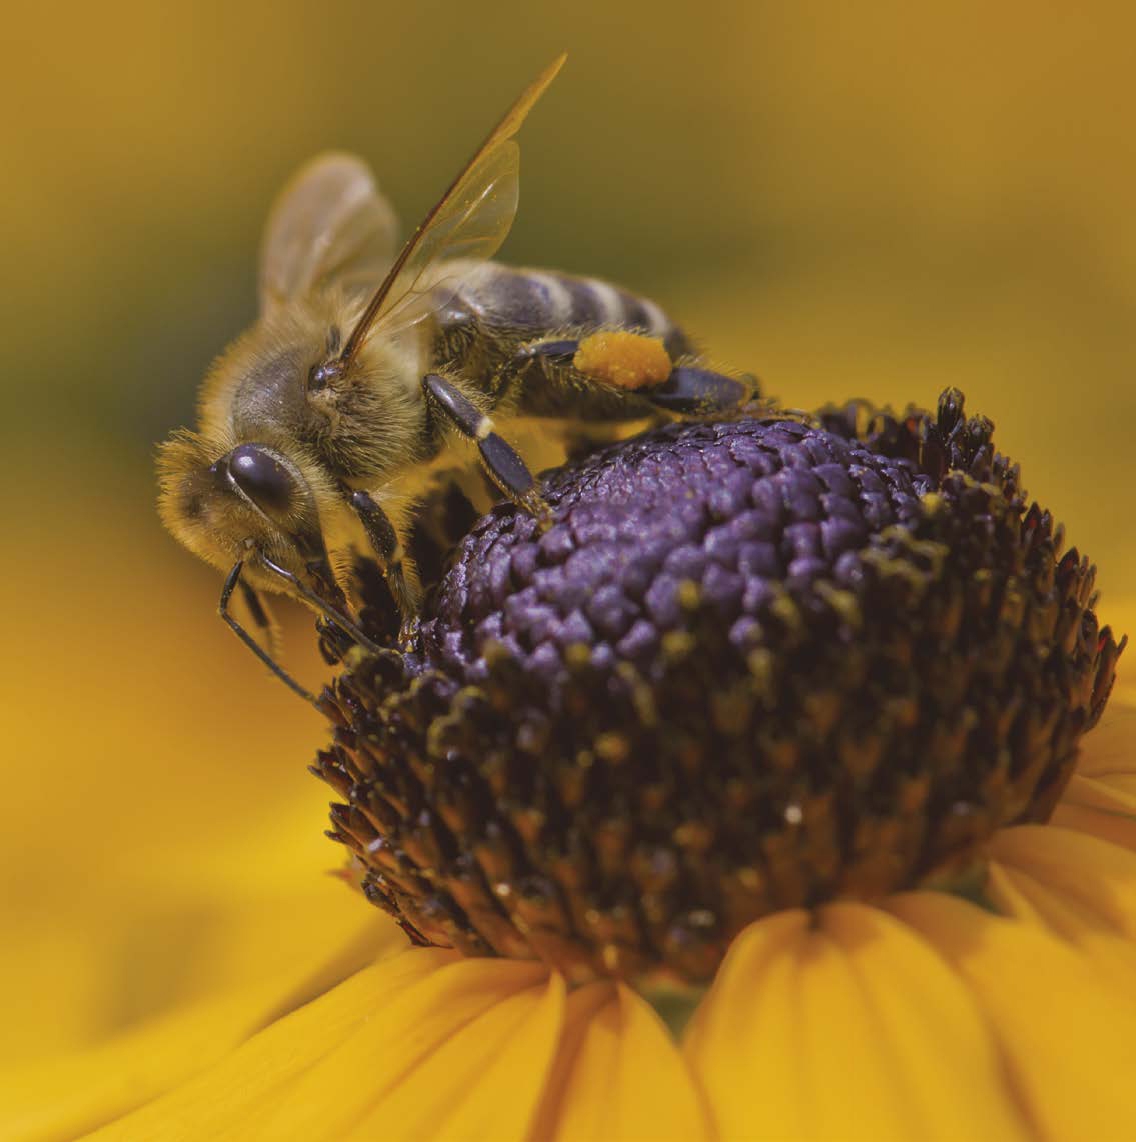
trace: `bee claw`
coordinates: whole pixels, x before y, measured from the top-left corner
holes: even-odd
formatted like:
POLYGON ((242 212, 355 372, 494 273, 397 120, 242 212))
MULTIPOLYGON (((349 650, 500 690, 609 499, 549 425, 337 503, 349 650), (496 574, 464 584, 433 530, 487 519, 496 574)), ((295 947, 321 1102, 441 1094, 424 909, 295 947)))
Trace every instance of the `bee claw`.
POLYGON ((409 653, 413 648, 419 632, 419 621, 417 616, 409 616, 403 619, 398 636, 398 650, 403 653, 409 653))
POLYGON ((552 526, 554 519, 552 511, 541 495, 534 488, 520 500, 520 506, 535 519, 538 530, 542 533, 546 531, 552 526))

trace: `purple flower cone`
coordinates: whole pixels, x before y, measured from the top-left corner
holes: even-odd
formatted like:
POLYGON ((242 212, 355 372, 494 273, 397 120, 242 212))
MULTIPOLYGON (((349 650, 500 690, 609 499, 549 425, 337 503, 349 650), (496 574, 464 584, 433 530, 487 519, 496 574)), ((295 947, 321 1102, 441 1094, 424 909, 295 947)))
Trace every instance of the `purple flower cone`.
MULTIPOLYGON (((934 414, 911 410, 901 419, 857 403, 802 419, 774 418, 672 425, 545 475, 542 486, 554 520, 549 528, 505 504, 474 523, 429 596, 413 647, 354 657, 323 700, 337 730, 314 769, 346 799, 332 809, 333 837, 351 849, 363 890, 421 942, 549 961, 575 979, 662 974, 696 982, 710 977, 734 934, 767 911, 843 897, 869 899, 929 881, 963 885, 983 841, 1002 824, 1046 818, 1071 773, 1078 739, 1104 709, 1120 647, 1092 610, 1093 567, 1063 543, 1048 513, 1025 502, 1016 468, 993 451, 990 421, 963 416, 962 395, 952 389, 934 414)), ((380 580, 372 574, 371 633, 389 638, 380 580)))

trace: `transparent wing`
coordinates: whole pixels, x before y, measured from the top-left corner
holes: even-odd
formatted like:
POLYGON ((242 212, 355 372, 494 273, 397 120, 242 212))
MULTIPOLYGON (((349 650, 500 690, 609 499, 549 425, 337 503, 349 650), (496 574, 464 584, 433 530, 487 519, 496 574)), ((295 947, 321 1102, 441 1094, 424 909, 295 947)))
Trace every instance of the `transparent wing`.
POLYGON ((503 243, 515 219, 519 197, 519 146, 512 139, 497 147, 449 201, 445 213, 437 215, 410 258, 401 269, 371 326, 389 333, 415 323, 445 305, 460 284, 464 271, 472 264, 490 259, 503 243))
POLYGON ((331 152, 311 160, 290 179, 271 208, 262 243, 259 282, 261 312, 295 298, 326 287, 333 282, 354 293, 372 290, 389 268, 396 252, 397 218, 387 199, 381 194, 367 165, 359 157, 331 152))
POLYGON ((344 347, 341 360, 349 363, 372 328, 381 323, 388 331, 414 322, 444 303, 461 278, 446 274, 447 263, 490 259, 504 241, 516 213, 518 197, 519 148, 513 138, 530 110, 561 68, 567 56, 561 55, 525 90, 406 243, 387 276, 371 300, 344 347))

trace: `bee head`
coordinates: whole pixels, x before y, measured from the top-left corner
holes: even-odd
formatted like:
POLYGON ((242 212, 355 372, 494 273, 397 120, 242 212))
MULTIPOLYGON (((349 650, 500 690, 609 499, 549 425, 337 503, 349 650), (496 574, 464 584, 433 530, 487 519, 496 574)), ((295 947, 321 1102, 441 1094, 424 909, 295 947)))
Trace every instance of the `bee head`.
POLYGON ((309 578, 309 564, 327 560, 317 499, 304 465, 277 447, 259 443, 240 443, 219 456, 199 434, 181 431, 160 446, 158 460, 160 483, 159 511, 166 525, 180 542, 220 570, 227 570, 237 559, 246 561, 248 577, 259 587, 280 591, 280 579, 257 570, 266 558, 302 578, 309 578))

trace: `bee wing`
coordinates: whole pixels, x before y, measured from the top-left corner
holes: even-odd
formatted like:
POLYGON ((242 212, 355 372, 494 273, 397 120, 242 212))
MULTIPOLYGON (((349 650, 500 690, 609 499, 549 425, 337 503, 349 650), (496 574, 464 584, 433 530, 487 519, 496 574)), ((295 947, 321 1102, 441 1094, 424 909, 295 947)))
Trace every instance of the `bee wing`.
POLYGON ((387 271, 395 255, 398 223, 392 207, 379 191, 369 167, 360 159, 349 154, 327 153, 307 162, 286 184, 271 209, 262 241, 259 280, 259 293, 261 312, 335 282, 352 292, 366 292, 387 271))
POLYGON ((470 264, 490 260, 503 243, 516 215, 519 196, 519 147, 513 139, 502 143, 478 165, 434 218, 410 257, 406 260, 371 325, 389 333, 416 323, 443 306, 455 292, 470 264), (465 262, 464 266, 453 265, 447 274, 447 263, 465 262))
POLYGON ((519 149, 513 138, 534 104, 558 73, 567 56, 562 54, 524 91, 409 239, 353 330, 345 346, 341 359, 349 362, 373 327, 380 324, 388 330, 414 323, 445 302, 461 277, 446 278, 444 263, 457 260, 482 261, 492 257, 506 237, 516 212, 518 195, 519 149), (449 291, 437 289, 443 281, 452 287, 449 291))

